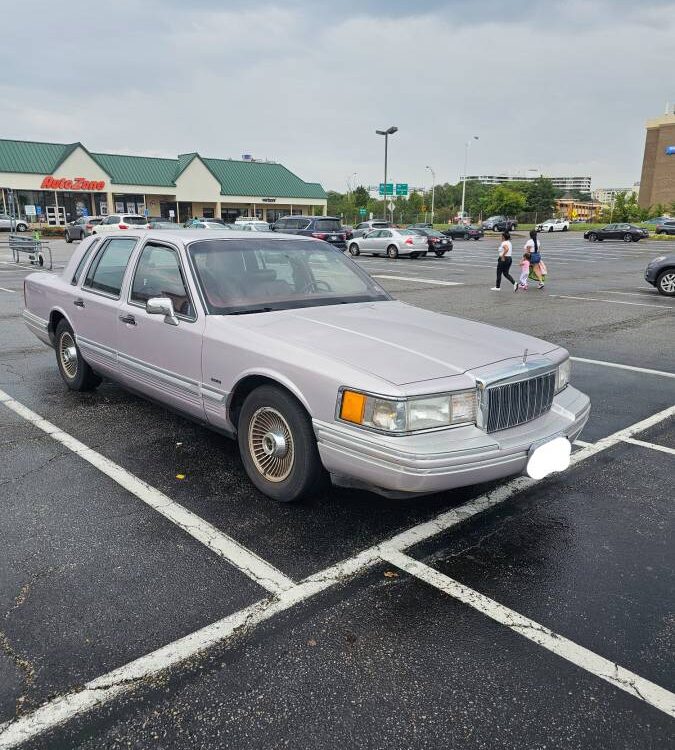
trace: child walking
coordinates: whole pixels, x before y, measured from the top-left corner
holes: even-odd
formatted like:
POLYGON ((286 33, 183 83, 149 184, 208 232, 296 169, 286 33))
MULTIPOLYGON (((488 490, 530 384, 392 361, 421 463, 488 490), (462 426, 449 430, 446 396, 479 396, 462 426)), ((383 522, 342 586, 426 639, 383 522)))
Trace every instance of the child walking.
POLYGON ((529 252, 525 252, 523 255, 519 265, 520 265, 520 273, 518 289, 519 288, 523 290, 528 290, 528 280, 530 269, 530 260, 531 256, 529 252))

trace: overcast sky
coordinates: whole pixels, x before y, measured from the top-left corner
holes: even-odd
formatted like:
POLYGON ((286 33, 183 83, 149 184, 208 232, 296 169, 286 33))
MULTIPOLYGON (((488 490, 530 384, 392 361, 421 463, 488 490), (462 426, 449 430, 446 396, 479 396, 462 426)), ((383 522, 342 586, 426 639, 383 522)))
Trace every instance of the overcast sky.
POLYGON ((306 179, 343 192, 348 176, 357 171, 357 183, 376 184, 382 180, 383 142, 373 131, 396 124, 400 130, 390 141, 390 176, 396 181, 428 186, 427 164, 435 169, 438 182, 457 181, 463 168, 464 142, 473 135, 480 136, 470 149, 469 173, 539 170, 551 175, 592 175, 594 186, 628 186, 640 178, 645 119, 662 114, 667 100, 675 101, 675 2, 612 0, 555 2, 472 0, 439 1, 393 0, 290 0, 231 3, 214 0, 121 0, 104 4, 87 0, 17 2, 0 0, 0 137, 65 142, 80 141, 91 150, 169 156, 197 150, 204 156, 238 158, 245 153, 280 161, 306 179))

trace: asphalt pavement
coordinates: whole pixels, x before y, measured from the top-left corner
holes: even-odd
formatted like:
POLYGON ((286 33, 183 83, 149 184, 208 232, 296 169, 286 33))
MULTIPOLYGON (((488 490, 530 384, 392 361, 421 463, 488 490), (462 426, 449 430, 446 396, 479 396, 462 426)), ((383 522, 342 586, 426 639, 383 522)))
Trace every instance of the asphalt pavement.
MULTIPOLYGON (((567 347, 575 359, 572 382, 591 396, 593 411, 567 472, 536 482, 520 478, 399 502, 344 488, 298 505, 277 505, 256 491, 246 477, 234 443, 107 382, 90 394, 69 393, 58 376, 53 354, 27 331, 20 317, 25 264, 15 265, 0 245, 0 746, 35 748, 662 748, 675 744, 674 492, 675 453, 675 300, 658 295, 642 278, 646 262, 672 246, 663 242, 587 244, 576 232, 540 238, 549 275, 545 289, 492 291, 498 243, 491 235, 478 242, 458 240, 446 257, 412 260, 359 257, 357 261, 395 296, 414 305, 533 334, 567 347)), ((57 269, 78 245, 52 242, 57 269)), ((513 238, 516 260, 525 237, 513 238)))

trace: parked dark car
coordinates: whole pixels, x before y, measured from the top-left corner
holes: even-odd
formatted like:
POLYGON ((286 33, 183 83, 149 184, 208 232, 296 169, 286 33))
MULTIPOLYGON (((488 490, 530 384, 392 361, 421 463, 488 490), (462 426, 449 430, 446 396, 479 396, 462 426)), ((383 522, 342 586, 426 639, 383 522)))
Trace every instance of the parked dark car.
POLYGON ((450 238, 457 239, 457 238, 467 240, 472 239, 477 241, 484 236, 484 230, 480 227, 473 225, 456 224, 451 226, 444 230, 441 230, 443 234, 450 238))
POLYGON ((433 229, 433 224, 429 222, 420 222, 412 224, 407 228, 416 228, 429 229, 433 229))
POLYGON ((675 219, 671 219, 660 222, 656 225, 655 232, 657 234, 675 235, 675 219))
POLYGON ((592 242, 613 239, 623 240, 625 242, 637 242, 641 239, 648 238, 650 233, 645 229, 628 223, 616 223, 609 224, 602 228, 589 230, 584 233, 584 238, 592 242))
POLYGON ((509 231, 517 229, 517 221, 502 215, 498 215, 496 216, 492 216, 483 221, 481 226, 483 230, 491 230, 497 232, 509 231))
POLYGON ((64 231, 64 238, 67 243, 71 243, 74 240, 82 240, 90 235, 94 226, 101 224, 103 217, 95 216, 90 216, 86 217, 81 217, 67 224, 64 231))
POLYGON ((453 243, 451 239, 440 232, 436 230, 422 227, 418 225, 412 225, 407 228, 423 235, 427 238, 429 251, 433 252, 437 257, 441 257, 447 252, 453 250, 453 243))
POLYGON ((328 242, 342 251, 346 250, 346 231, 338 217, 322 216, 317 217, 290 215, 278 219, 271 227, 272 231, 287 234, 292 234, 312 237, 328 242))
POLYGON ((645 280, 656 288, 659 293, 666 296, 675 297, 675 254, 671 254, 666 256, 660 256, 650 261, 645 271, 645 280))

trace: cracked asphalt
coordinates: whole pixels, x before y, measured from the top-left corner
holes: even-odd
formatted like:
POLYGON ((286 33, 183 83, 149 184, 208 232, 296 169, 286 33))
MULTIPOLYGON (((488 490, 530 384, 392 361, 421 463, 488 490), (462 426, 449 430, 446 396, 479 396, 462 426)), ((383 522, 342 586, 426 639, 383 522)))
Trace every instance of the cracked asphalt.
MULTIPOLYGON (((248 617, 228 638, 94 709, 23 744, 28 748, 525 748, 664 748, 675 744, 675 721, 657 708, 554 654, 395 566, 383 561, 354 576, 337 571, 330 588, 258 624, 248 617)), ((0 403, 0 727, 132 661, 216 621, 270 599, 270 593, 62 445, 0 403)), ((675 455, 621 442, 410 548, 407 554, 481 594, 546 628, 675 693, 674 520, 675 455)), ((500 486, 485 485, 403 502, 341 488, 301 505, 277 505, 255 491, 244 474, 235 444, 107 382, 92 394, 70 394, 61 383, 52 354, 25 329, 20 317, 24 271, 9 264, 0 246, 0 287, 16 291, 0 293, 0 389, 242 544, 297 582, 500 486)), ((675 373, 674 301, 658 296, 641 278, 648 259, 664 252, 664 243, 605 243, 592 249, 572 234, 542 240, 551 280, 544 292, 491 292, 496 241, 456 242, 450 257, 420 261, 359 258, 369 273, 406 276, 380 281, 399 298, 417 305, 532 333, 567 347, 574 356, 675 373), (428 285, 424 278, 460 282, 460 286, 428 285), (591 260, 580 275, 578 258, 591 260)), ((675 379, 577 362, 572 382, 591 396, 594 411, 581 439, 593 443, 675 404, 675 379)), ((658 447, 675 448, 675 417, 634 436, 658 447)), ((54 242, 57 264, 76 247, 54 242)), ((119 689, 119 680, 98 682, 101 696, 119 689)))

